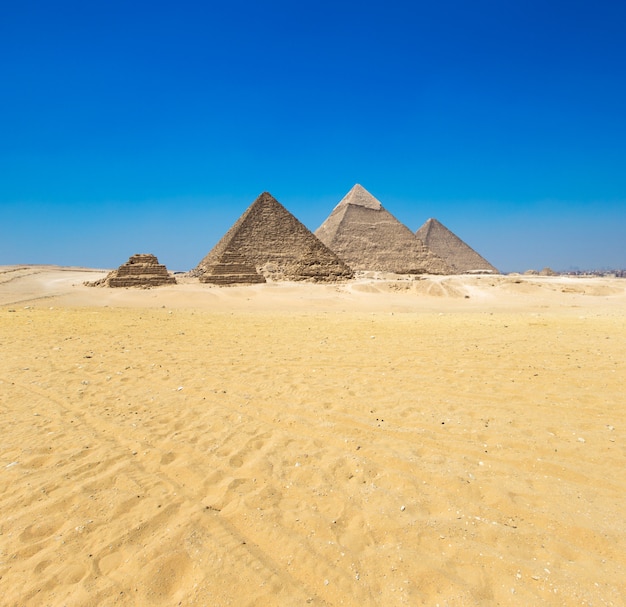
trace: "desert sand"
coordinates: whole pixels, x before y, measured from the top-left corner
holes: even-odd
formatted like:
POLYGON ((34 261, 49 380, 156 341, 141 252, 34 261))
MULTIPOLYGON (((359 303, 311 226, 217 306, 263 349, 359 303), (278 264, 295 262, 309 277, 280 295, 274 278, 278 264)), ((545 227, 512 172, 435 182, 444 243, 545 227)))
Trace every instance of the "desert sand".
POLYGON ((368 277, 338 286, 288 283, 222 288, 192 282, 146 290, 88 288, 81 283, 105 276, 105 271, 39 266, 0 267, 0 488, 0 604, 13 606, 220 605, 626 605, 626 435, 624 383, 626 360, 626 281, 620 279, 494 276, 451 276, 409 280, 368 277))

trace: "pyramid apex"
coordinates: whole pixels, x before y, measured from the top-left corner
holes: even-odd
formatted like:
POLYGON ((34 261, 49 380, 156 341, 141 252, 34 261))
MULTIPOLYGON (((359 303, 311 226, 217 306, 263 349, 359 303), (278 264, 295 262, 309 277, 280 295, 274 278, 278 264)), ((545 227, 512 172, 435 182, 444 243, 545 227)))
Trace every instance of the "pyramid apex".
POLYGON ((264 208, 268 207, 270 208, 277 207, 284 208, 282 204, 268 191, 264 191, 254 200, 249 209, 258 208, 264 208))
POLYGON ((254 202, 266 200, 276 200, 269 191, 264 191, 256 198, 254 202))
POLYGON ((382 207, 381 203, 370 193, 365 188, 359 184, 355 184, 339 203, 337 207, 349 205, 354 205, 376 210, 380 210, 382 207))

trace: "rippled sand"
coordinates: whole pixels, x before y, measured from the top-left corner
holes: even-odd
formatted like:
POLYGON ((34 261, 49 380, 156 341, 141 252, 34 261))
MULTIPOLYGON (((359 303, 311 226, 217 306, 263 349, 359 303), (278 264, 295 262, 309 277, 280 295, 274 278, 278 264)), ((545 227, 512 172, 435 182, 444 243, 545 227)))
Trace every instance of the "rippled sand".
POLYGON ((96 289, 82 286, 105 272, 49 267, 0 267, 0 487, 0 575, 3 605, 624 605, 626 601, 626 443, 624 385, 626 354, 626 280, 511 277, 447 277, 413 281, 372 279, 334 286, 284 284, 220 289, 191 282, 152 290, 96 289))

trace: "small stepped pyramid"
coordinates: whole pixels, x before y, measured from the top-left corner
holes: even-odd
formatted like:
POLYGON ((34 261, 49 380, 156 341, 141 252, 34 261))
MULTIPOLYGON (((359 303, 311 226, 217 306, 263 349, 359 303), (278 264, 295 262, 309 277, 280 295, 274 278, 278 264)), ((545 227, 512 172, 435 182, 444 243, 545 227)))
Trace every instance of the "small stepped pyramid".
POLYGON ((127 262, 121 265, 118 269, 111 272, 103 279, 89 283, 84 283, 90 286, 99 286, 116 288, 123 287, 139 287, 146 288, 170 284, 176 284, 175 278, 169 274, 165 265, 159 264, 157 257, 151 254, 135 254, 129 258, 127 262))

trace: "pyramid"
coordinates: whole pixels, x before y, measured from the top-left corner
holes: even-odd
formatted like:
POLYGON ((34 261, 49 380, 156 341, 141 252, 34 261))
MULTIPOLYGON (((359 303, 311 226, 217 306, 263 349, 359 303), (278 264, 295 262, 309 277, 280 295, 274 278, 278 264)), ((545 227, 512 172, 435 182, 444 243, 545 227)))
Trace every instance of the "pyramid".
POLYGON ((383 271, 404 274, 453 274, 452 268, 431 251, 426 246, 415 234, 386 210, 379 201, 360 185, 356 184, 339 203, 315 233, 320 240, 355 270, 383 271))
POLYGON ((258 272, 254 264, 246 259, 242 254, 231 250, 226 250, 212 266, 211 271, 201 276, 201 281, 220 285, 265 283, 266 279, 262 274, 258 272))
POLYGON ((121 265, 118 269, 111 272, 104 278, 98 281, 85 283, 86 285, 91 286, 126 287, 141 287, 145 288, 169 284, 176 284, 175 278, 169 274, 165 265, 159 264, 157 257, 151 254, 135 254, 129 258, 127 262, 121 265))
POLYGON ((454 268, 455 273, 488 273, 499 274, 498 270, 457 236, 437 220, 432 218, 426 221, 416 234, 432 251, 454 268))
POLYGON ((209 253, 190 274, 199 277, 201 282, 220 284, 234 284, 256 282, 264 282, 267 277, 273 280, 316 281, 335 281, 352 277, 352 270, 319 240, 283 206, 268 193, 264 192, 249 207, 209 253))

